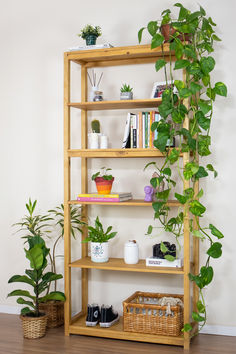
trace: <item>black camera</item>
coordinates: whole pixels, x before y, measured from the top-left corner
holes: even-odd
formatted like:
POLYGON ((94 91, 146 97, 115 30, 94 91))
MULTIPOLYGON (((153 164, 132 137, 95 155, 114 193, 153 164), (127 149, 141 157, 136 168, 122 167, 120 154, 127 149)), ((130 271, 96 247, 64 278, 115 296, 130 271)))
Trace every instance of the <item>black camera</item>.
POLYGON ((175 244, 171 244, 168 242, 163 242, 163 243, 168 250, 166 253, 163 253, 161 250, 161 243, 157 244, 156 243, 153 247, 153 257, 155 258, 159 258, 164 259, 166 255, 170 255, 174 257, 176 257, 176 246, 175 244))

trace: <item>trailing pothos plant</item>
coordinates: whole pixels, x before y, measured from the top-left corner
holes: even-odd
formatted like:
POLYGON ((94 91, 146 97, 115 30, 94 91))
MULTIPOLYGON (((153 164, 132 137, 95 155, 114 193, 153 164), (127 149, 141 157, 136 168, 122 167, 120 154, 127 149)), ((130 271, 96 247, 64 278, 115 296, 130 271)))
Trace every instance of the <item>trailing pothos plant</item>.
MULTIPOLYGON (((162 96, 162 102, 159 107, 160 121, 152 124, 152 131, 157 130, 158 134, 154 146, 162 152, 165 157, 162 167, 155 165, 158 170, 158 176, 151 179, 152 186, 157 189, 157 201, 153 202, 154 218, 159 220, 164 230, 173 233, 177 240, 183 233, 183 226, 186 219, 193 236, 199 238, 203 241, 207 241, 209 245, 206 252, 206 262, 200 269, 199 274, 189 274, 190 280, 194 282, 199 289, 200 297, 196 305, 197 310, 192 312, 192 319, 200 324, 199 330, 205 325, 207 316, 203 290, 213 279, 214 272, 211 263, 212 258, 219 258, 222 253, 222 244, 218 241, 225 236, 211 223, 207 226, 203 226, 203 218, 206 212, 206 208, 199 200, 203 195, 203 190, 198 191, 197 185, 199 180, 207 177, 210 171, 217 177, 217 172, 211 163, 204 165, 202 159, 199 164, 199 157, 209 156, 211 143, 210 129, 213 116, 214 103, 217 96, 227 96, 227 86, 222 82, 213 83, 211 78, 215 65, 215 60, 212 55, 214 51, 214 43, 221 40, 215 33, 216 26, 211 17, 207 17, 205 10, 200 6, 199 11, 191 12, 180 3, 173 5, 179 9, 178 20, 172 20, 172 14, 170 9, 164 10, 160 21, 152 21, 148 23, 147 29, 152 38, 151 43, 151 49, 161 46, 163 55, 155 64, 156 71, 164 69, 166 82, 171 79, 172 87, 167 87, 162 96), (169 209, 167 202, 171 191, 176 185, 172 172, 175 164, 184 186, 182 194, 174 193, 176 199, 183 207, 178 210, 176 216, 169 217, 169 209), (166 58, 164 39, 161 30, 163 24, 169 24, 170 28, 169 49, 169 58, 166 58), (174 136, 179 138, 179 147, 171 149, 167 146, 168 139, 172 139, 174 136), (175 80, 174 73, 180 69, 185 71, 185 80, 175 80), (181 169, 179 161, 182 153, 187 153, 188 160, 181 169), (164 180, 166 187, 164 191, 158 192, 158 187, 164 180)), ((183 330, 187 332, 192 330, 191 323, 185 323, 183 330)), ((142 38, 144 27, 138 33, 139 43, 142 38)), ((148 234, 153 233, 153 226, 149 225, 148 234)))

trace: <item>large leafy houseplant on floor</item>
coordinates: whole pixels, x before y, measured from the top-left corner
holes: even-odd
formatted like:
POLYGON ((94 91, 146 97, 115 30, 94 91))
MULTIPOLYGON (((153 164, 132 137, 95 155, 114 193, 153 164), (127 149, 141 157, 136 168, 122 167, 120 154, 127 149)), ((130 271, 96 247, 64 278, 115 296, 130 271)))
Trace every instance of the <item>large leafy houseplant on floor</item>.
POLYGON ((28 244, 28 249, 24 249, 26 258, 30 261, 30 268, 25 270, 25 275, 15 275, 10 278, 8 283, 13 283, 17 282, 26 284, 32 288, 33 292, 26 290, 18 289, 9 293, 8 296, 19 296, 16 303, 27 306, 21 309, 21 315, 24 337, 31 339, 39 338, 45 335, 47 320, 47 314, 41 313, 39 307, 41 302, 52 300, 56 300, 65 301, 65 294, 57 291, 42 295, 47 289, 50 282, 54 280, 62 278, 63 275, 45 271, 47 264, 47 258, 49 251, 44 242, 43 239, 38 236, 30 237, 28 244))
MULTIPOLYGON (((209 156, 211 143, 210 129, 213 116, 214 103, 217 95, 227 96, 227 89, 224 83, 220 82, 213 83, 211 78, 215 65, 215 60, 211 54, 214 50, 215 41, 221 41, 215 33, 215 24, 211 17, 207 17, 205 10, 200 6, 199 11, 191 12, 180 3, 173 5, 179 9, 178 20, 172 20, 172 14, 170 9, 162 11, 162 21, 152 21, 148 23, 147 29, 152 38, 151 43, 151 49, 161 46, 163 54, 165 40, 162 34, 163 25, 169 25, 169 45, 170 49, 169 62, 164 56, 155 63, 156 72, 163 68, 166 81, 171 80, 172 87, 166 89, 162 96, 162 102, 159 107, 161 120, 152 124, 152 131, 157 130, 158 136, 153 145, 164 154, 165 158, 163 165, 159 168, 154 162, 150 164, 157 167, 159 176, 151 179, 152 187, 157 188, 165 180, 166 190, 157 193, 157 202, 153 202, 154 218, 159 220, 164 230, 173 234, 178 242, 180 237, 183 233, 183 226, 186 221, 193 236, 208 242, 205 264, 200 268, 199 274, 189 274, 190 280, 194 282, 199 289, 200 297, 195 305, 195 309, 192 313, 192 319, 200 324, 200 330, 206 322, 207 316, 203 290, 212 281, 214 273, 211 263, 212 258, 219 258, 222 253, 222 244, 218 241, 225 236, 211 223, 205 226, 204 219, 206 208, 199 200, 203 195, 203 188, 198 193, 198 186, 199 180, 207 177, 210 171, 216 177, 217 173, 211 163, 203 164, 202 159, 199 163, 199 157, 209 156), (175 193, 175 197, 183 207, 174 217, 169 216, 168 198, 177 181, 173 179, 173 169, 177 165, 179 177, 183 183, 183 194, 175 193), (171 149, 165 146, 168 140, 174 136, 179 138, 179 148, 171 149), (188 152, 188 161, 182 170, 179 161, 182 152, 188 152), (185 80, 175 80, 174 73, 182 68, 185 73, 185 80), (174 85, 177 89, 177 94, 174 90, 174 85)), ((190 323, 185 323, 183 331, 191 331, 192 327, 190 323)), ((142 40, 143 27, 138 34, 139 42, 142 40)), ((148 229, 148 235, 154 231, 151 224, 148 229)))

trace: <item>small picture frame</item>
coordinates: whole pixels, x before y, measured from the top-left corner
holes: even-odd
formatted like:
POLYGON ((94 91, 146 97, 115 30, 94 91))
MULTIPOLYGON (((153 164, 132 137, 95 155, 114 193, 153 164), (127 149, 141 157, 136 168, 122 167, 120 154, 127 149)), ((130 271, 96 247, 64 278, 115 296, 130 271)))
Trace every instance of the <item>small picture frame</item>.
MULTIPOLYGON (((166 87, 166 81, 162 81, 164 82, 155 82, 153 85, 152 93, 151 94, 151 98, 161 98, 164 91, 165 91, 166 87)), ((170 88, 171 88, 171 81, 167 81, 167 87, 170 88)), ((177 91, 175 85, 174 88, 174 93, 178 92, 177 91)))

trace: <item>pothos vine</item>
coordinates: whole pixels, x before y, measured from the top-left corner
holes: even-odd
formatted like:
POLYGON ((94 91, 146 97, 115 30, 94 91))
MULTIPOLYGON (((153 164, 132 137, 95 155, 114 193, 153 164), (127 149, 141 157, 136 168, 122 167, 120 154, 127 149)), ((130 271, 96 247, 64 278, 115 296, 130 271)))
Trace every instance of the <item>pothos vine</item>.
MULTIPOLYGON (((158 219, 164 231, 171 232, 175 237, 180 248, 179 240, 183 233, 184 218, 188 218, 190 231, 193 236, 209 243, 207 251, 205 264, 200 268, 199 274, 189 274, 189 279, 194 282, 199 289, 199 299, 196 304, 196 311, 192 312, 192 319, 200 324, 199 330, 205 325, 207 316, 203 290, 212 281, 214 273, 211 263, 212 258, 219 258, 222 254, 222 244, 218 241, 225 236, 211 223, 207 226, 202 226, 206 208, 199 200, 203 195, 203 188, 198 192, 196 187, 200 179, 207 177, 210 171, 216 177, 217 173, 212 164, 203 165, 199 163, 199 158, 211 155, 210 147, 211 143, 210 129, 213 116, 213 108, 216 96, 227 96, 227 86, 221 82, 212 83, 211 75, 215 66, 215 59, 210 55, 214 50, 214 43, 221 40, 215 33, 215 24, 211 17, 206 17, 206 12, 201 6, 198 11, 192 12, 184 7, 181 3, 175 3, 175 7, 179 8, 178 20, 173 20, 171 9, 163 10, 161 21, 150 21, 147 26, 140 29, 138 34, 139 42, 141 42, 143 31, 146 27, 151 37, 151 49, 161 46, 163 55, 155 64, 156 71, 164 69, 166 88, 162 96, 162 102, 159 107, 160 121, 152 124, 152 131, 158 130, 157 138, 154 142, 154 146, 162 152, 165 158, 162 166, 158 167, 154 161, 145 166, 154 165, 158 171, 158 177, 153 177, 150 182, 157 191, 156 195, 157 201, 153 202, 154 219, 158 219), (175 189, 177 181, 173 179, 172 172, 177 166, 178 174, 184 185, 183 194, 175 192, 174 196, 181 206, 174 217, 169 216, 170 207, 168 205, 168 201, 171 191, 175 189), (165 40, 162 34, 162 27, 169 23, 171 34, 169 40, 169 65, 164 54, 164 44, 165 40), (179 136, 179 147, 171 149, 167 145, 167 141, 179 136), (185 80, 174 80, 174 73, 180 69, 185 71, 185 80), (179 161, 183 152, 188 154, 189 159, 182 170, 179 161), (163 181, 167 187, 163 190, 158 190, 163 181), (167 85, 167 81, 171 81, 171 86, 167 85)), ((193 329, 190 323, 185 323, 183 331, 189 332, 193 329)), ((154 226, 149 225, 147 234, 152 234, 154 226)), ((162 242, 161 248, 164 253, 169 251, 162 242)), ((166 255, 166 259, 173 260, 174 256, 166 255)))

